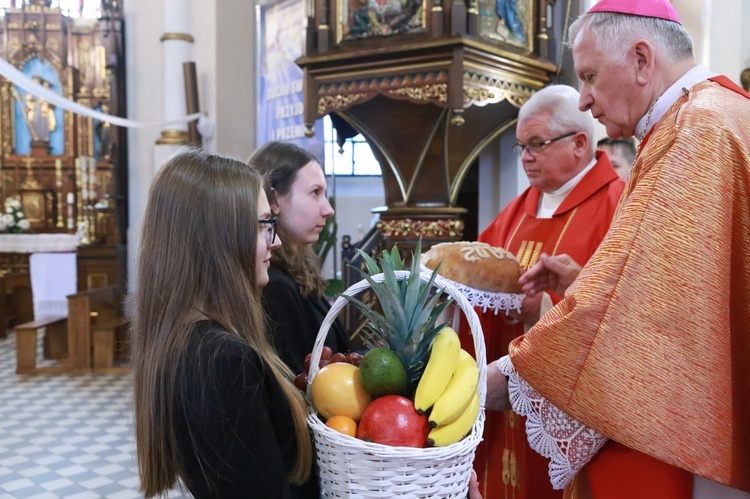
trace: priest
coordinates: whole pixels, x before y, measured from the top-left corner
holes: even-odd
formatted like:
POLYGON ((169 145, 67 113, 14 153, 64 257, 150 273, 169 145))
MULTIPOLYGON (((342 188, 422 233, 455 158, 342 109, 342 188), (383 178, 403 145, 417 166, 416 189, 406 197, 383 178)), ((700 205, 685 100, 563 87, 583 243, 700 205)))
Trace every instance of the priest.
MULTIPOLYGON (((516 134, 518 141, 514 148, 520 158, 531 186, 510 203, 482 233, 478 240, 506 249, 517 256, 522 267, 527 269, 534 265, 542 252, 552 255, 569 254, 576 262, 585 263, 595 251, 608 229, 625 185, 614 169, 605 152, 595 150, 595 122, 590 112, 578 110, 579 93, 571 86, 553 85, 538 91, 520 109, 516 134)), ((561 498, 563 493, 553 490, 547 475, 547 462, 529 448, 522 418, 511 411, 487 413, 483 443, 479 447, 475 463, 485 498, 548 499, 561 498)), ((506 354, 509 342, 537 322, 562 297, 551 291, 526 298, 520 311, 508 317, 490 311, 480 314, 489 360, 506 354)))

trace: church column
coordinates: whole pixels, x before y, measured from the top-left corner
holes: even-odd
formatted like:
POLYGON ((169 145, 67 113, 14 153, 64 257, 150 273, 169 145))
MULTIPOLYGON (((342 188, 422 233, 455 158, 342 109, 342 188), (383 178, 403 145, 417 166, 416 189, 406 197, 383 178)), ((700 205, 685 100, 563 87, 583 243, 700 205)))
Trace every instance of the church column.
MULTIPOLYGON (((189 0, 164 0, 164 32, 161 37, 163 61, 163 120, 168 121, 180 118, 187 114, 186 106, 183 71, 183 63, 191 60, 191 55, 193 39, 190 20, 191 12, 189 0)), ((174 147, 188 143, 189 138, 186 124, 170 125, 161 132, 161 137, 155 142, 159 145, 170 146, 166 156, 170 155, 174 147)), ((157 150, 157 160, 160 155, 157 150)))

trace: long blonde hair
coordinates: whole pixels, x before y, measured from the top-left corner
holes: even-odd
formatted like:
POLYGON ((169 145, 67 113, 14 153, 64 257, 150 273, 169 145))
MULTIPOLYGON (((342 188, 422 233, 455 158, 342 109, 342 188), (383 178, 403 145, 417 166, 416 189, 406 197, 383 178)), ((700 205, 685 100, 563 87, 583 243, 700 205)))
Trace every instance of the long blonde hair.
MULTIPOLYGON (((254 152, 247 162, 259 171, 265 177, 265 191, 270 202, 276 201, 277 197, 288 195, 297 177, 298 171, 312 161, 318 162, 316 157, 300 147, 290 143, 278 142, 268 142, 254 152)), ((279 221, 277 226, 279 235, 284 243, 282 247, 272 253, 271 264, 287 272, 300 287, 300 292, 303 297, 311 296, 322 297, 326 288, 326 283, 321 274, 321 262, 309 244, 299 243, 286 236, 284 221, 285 213, 280 213, 277 217, 279 221)))
POLYGON ((259 287, 256 280, 256 250, 258 231, 258 195, 262 186, 262 177, 244 162, 196 150, 188 150, 171 157, 161 168, 153 182, 143 223, 138 268, 138 286, 135 296, 135 318, 133 328, 133 361, 137 452, 142 491, 146 497, 161 495, 176 484, 177 478, 190 479, 183 476, 185 459, 179 453, 175 431, 176 403, 182 390, 180 370, 186 368, 187 347, 194 324, 196 309, 220 324, 228 331, 227 335, 244 342, 257 352, 281 387, 291 409, 297 444, 297 456, 289 477, 292 483, 301 485, 309 476, 312 460, 312 450, 306 421, 306 407, 301 395, 291 382, 292 374, 276 354, 267 337, 259 287))

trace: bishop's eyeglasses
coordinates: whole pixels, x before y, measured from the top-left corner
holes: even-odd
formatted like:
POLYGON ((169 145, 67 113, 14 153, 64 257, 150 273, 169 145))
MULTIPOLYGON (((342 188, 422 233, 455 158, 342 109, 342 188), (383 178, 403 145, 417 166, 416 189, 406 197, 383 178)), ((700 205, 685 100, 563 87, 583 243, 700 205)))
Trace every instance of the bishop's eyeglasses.
POLYGON ((520 158, 523 154, 524 150, 533 156, 535 156, 545 147, 550 144, 554 142, 574 135, 579 132, 571 132, 564 135, 555 138, 540 142, 531 142, 527 144, 523 144, 517 143, 512 148, 516 155, 520 158))
POLYGON ((259 230, 265 235, 267 240, 269 244, 274 244, 276 239, 277 219, 258 219, 259 226, 259 230))

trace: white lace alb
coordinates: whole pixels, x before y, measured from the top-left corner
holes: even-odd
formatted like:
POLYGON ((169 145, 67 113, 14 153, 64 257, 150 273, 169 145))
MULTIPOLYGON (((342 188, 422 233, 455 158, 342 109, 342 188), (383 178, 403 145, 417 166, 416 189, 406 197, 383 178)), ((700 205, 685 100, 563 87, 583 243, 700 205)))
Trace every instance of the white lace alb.
POLYGON ((554 489, 563 489, 604 444, 608 438, 574 419, 556 407, 537 392, 518 374, 508 356, 503 356, 498 363, 498 369, 509 378, 508 387, 510 399, 514 412, 527 418, 526 425, 526 433, 531 449, 550 459, 549 470, 550 480, 554 489))

